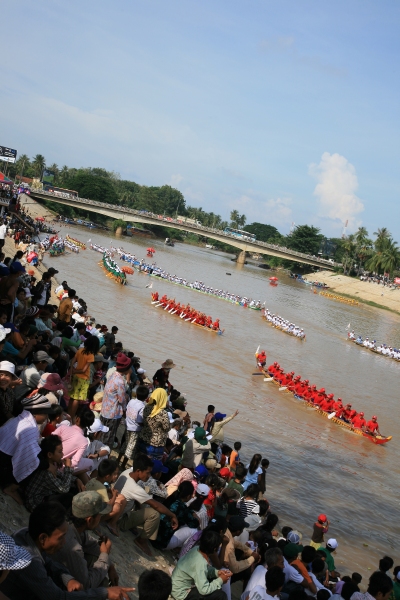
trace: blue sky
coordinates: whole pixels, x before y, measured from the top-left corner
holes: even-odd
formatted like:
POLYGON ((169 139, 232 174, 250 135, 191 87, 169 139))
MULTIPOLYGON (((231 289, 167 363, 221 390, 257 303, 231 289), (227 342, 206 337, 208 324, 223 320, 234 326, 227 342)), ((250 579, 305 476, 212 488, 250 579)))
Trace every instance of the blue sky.
POLYGON ((2 47, 0 99, 1 113, 1 144, 16 148, 19 153, 43 154, 49 164, 104 167, 144 185, 172 184, 184 193, 187 203, 220 213, 226 219, 233 208, 245 213, 250 223, 255 220, 275 225, 282 233, 288 233, 291 222, 318 225, 326 235, 339 235, 347 218, 350 232, 362 223, 371 232, 386 225, 400 241, 399 178, 400 4, 392 1, 338 0, 332 3, 303 0, 266 1, 208 0, 121 0, 112 3, 101 0, 42 0, 36 3, 26 0, 16 0, 2 6, 2 47))

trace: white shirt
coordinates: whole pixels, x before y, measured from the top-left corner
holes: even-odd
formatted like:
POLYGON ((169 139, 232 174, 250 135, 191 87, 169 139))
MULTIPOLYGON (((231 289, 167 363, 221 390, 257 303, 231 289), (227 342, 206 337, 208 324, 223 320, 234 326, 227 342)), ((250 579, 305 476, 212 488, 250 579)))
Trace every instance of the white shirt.
POLYGON ((0 239, 3 239, 4 241, 6 234, 7 230, 7 226, 3 224, 3 225, 0 226, 0 239))
POLYGON ((152 495, 147 494, 143 488, 138 485, 135 481, 130 475, 132 469, 127 469, 120 475, 114 486, 114 488, 122 494, 127 500, 127 504, 124 513, 130 512, 134 506, 135 500, 140 504, 146 503, 148 500, 152 499, 152 495))
POLYGON ((285 582, 286 584, 289 580, 293 581, 298 584, 301 584, 304 578, 303 577, 296 568, 291 566, 287 561, 285 557, 284 559, 284 568, 283 570, 285 574, 285 582))
POLYGON ((145 406, 144 402, 137 399, 133 399, 129 401, 127 406, 126 417, 126 425, 128 431, 140 431, 142 427, 143 419, 143 410, 145 406))
MULTIPOLYGON (((319 589, 328 589, 323 586, 323 585, 317 578, 313 573, 309 572, 309 576, 310 576, 317 589, 317 593, 319 589)), ((307 595, 315 597, 315 596, 309 589, 305 588, 307 595)), ((333 594, 328 590, 331 596, 333 594)))
POLYGON ((168 437, 174 442, 178 442, 178 438, 179 436, 178 431, 174 428, 172 428, 168 433, 168 437))
POLYGON ((253 572, 243 593, 241 596, 241 600, 246 600, 249 593, 251 594, 256 587, 263 587, 265 594, 265 576, 267 571, 266 567, 262 565, 258 565, 253 572))
POLYGON ((250 594, 248 598, 248 600, 277 600, 277 596, 270 596, 266 591, 265 586, 265 582, 263 586, 258 586, 254 587, 250 594))

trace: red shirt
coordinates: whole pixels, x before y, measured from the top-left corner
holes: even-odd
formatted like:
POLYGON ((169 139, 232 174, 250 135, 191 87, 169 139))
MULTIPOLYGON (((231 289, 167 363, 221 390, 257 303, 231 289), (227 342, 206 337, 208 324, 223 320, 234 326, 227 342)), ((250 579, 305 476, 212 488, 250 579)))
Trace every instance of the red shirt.
POLYGON ((41 437, 47 437, 51 435, 56 429, 56 426, 50 423, 48 423, 43 430, 41 435, 43 436, 41 437))
POLYGON ((366 422, 367 429, 371 431, 371 432, 375 432, 379 427, 378 423, 375 421, 371 421, 373 420, 366 422))
POLYGON ((360 429, 366 426, 366 421, 363 417, 357 416, 355 416, 352 420, 352 422, 355 428, 359 428, 360 429))

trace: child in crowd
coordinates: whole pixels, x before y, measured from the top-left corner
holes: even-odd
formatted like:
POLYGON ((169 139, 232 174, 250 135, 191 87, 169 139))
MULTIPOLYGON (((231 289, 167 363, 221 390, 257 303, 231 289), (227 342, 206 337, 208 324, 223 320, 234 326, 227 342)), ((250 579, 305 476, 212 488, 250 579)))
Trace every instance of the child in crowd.
POLYGON ((43 430, 41 434, 43 438, 47 437, 56 430, 56 426, 62 422, 63 416, 63 408, 57 404, 52 410, 52 411, 49 415, 49 420, 47 424, 43 430))
POLYGON ((90 472, 90 477, 96 477, 98 467, 102 460, 109 457, 110 453, 110 447, 103 444, 100 440, 102 433, 108 432, 109 428, 103 425, 100 419, 95 419, 94 423, 88 430, 90 442, 83 456, 93 460, 93 466, 90 472))
POLYGON ((245 479, 247 474, 247 470, 244 466, 240 465, 238 465, 235 472, 234 476, 230 481, 227 486, 236 490, 239 492, 240 496, 242 496, 244 491, 243 485, 242 485, 245 479))
POLYGON ((175 444, 179 444, 179 430, 181 429, 183 422, 181 419, 176 419, 172 422, 170 431, 168 432, 168 436, 171 441, 175 444))
POLYGON ((325 514, 320 514, 317 519, 313 526, 313 532, 311 540, 310 545, 317 549, 323 544, 324 538, 324 534, 328 532, 329 528, 329 522, 325 514))
POLYGON ((232 472, 235 473, 237 467, 239 462, 240 462, 240 457, 239 452, 242 446, 241 442, 238 441, 234 443, 234 449, 231 454, 229 460, 229 466, 232 472))
POLYGON ((262 459, 261 464, 262 473, 259 479, 258 484, 260 488, 260 499, 263 497, 266 491, 266 472, 269 466, 270 462, 268 459, 262 459))
POLYGON ((215 406, 211 405, 208 405, 208 412, 205 417, 203 425, 204 428, 207 433, 210 433, 212 426, 214 422, 214 418, 215 406))
POLYGON ((119 534, 117 523, 125 508, 127 500, 116 490, 111 487, 119 477, 119 469, 117 461, 106 458, 99 463, 97 477, 91 479, 85 486, 87 491, 97 491, 102 497, 104 502, 112 506, 111 512, 102 516, 102 521, 104 521, 106 526, 112 534, 118 536, 119 534))
POLYGON ((217 450, 217 452, 216 456, 218 461, 221 465, 221 467, 224 467, 229 465, 229 460, 233 449, 226 444, 222 444, 221 448, 219 452, 217 450))

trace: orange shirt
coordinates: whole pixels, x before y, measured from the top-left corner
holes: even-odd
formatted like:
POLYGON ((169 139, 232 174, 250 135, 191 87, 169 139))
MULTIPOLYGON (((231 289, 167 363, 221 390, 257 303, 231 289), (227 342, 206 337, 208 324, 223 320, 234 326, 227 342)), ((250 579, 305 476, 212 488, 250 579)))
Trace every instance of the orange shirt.
POLYGON ((84 373, 76 373, 76 376, 83 379, 88 380, 90 379, 90 364, 94 362, 94 354, 83 354, 84 348, 80 348, 75 354, 74 363, 74 369, 79 370, 84 370, 84 373))
POLYGON ((239 454, 236 450, 232 450, 231 455, 230 453, 229 465, 231 470, 234 471, 236 470, 237 463, 239 462, 239 454))
POLYGON ((291 563, 291 566, 295 566, 306 581, 309 583, 312 581, 310 575, 307 570, 305 566, 300 559, 296 559, 291 563))

